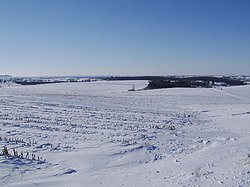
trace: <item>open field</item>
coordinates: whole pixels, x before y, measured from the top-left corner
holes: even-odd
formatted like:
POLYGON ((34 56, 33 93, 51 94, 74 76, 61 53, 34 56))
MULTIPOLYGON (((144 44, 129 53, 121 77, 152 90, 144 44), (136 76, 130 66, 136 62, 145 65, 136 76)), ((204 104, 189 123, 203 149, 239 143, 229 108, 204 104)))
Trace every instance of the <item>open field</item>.
POLYGON ((21 187, 46 186, 74 186, 174 186, 250 186, 250 141, 250 85, 243 86, 219 88, 176 88, 128 92, 134 83, 135 89, 146 88, 148 81, 99 81, 94 82, 66 83, 29 86, 14 86, 0 88, 0 147, 6 146, 12 155, 14 148, 25 156, 29 151, 29 158, 18 158, 11 155, 8 159, 0 155, 0 186, 17 186, 21 187), (37 159, 31 160, 31 154, 35 154, 37 159))

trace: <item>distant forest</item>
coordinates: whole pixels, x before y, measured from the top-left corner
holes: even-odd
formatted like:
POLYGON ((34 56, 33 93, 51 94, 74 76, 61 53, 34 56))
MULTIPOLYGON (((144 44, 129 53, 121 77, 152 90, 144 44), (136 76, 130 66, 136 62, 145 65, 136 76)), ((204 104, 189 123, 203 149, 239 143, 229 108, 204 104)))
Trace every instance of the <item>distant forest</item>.
POLYGON ((150 89, 171 88, 180 87, 191 88, 195 88, 199 87, 208 88, 215 86, 232 86, 243 85, 247 84, 244 80, 231 77, 227 77, 223 76, 224 77, 204 76, 183 77, 171 76, 166 77, 162 76, 141 76, 139 77, 114 77, 106 78, 106 80, 114 81, 115 80, 149 80, 149 84, 148 85, 145 89, 150 89))
POLYGON ((0 77, 0 83, 7 83, 12 82, 17 84, 26 85, 50 84, 55 83, 78 82, 89 82, 98 80, 115 81, 138 80, 145 80, 150 81, 148 85, 145 89, 173 88, 178 87, 194 88, 201 87, 208 88, 216 86, 231 86, 244 85, 249 83, 249 79, 243 76, 238 77, 220 76, 221 77, 215 76, 127 76, 121 77, 123 76, 111 77, 94 77, 90 78, 84 77, 76 77, 42 78, 22 78, 6 77, 6 75, 4 79, 0 77))

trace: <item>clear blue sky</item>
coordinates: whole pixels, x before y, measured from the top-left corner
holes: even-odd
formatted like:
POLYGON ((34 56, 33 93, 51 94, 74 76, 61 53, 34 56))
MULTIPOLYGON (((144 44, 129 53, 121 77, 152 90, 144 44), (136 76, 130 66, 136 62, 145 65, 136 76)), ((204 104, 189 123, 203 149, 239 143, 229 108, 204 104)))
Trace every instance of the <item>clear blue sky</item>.
POLYGON ((0 0, 0 74, 9 74, 19 76, 74 75, 146 75, 207 74, 223 75, 236 74, 250 74, 250 0, 87 0, 0 0))

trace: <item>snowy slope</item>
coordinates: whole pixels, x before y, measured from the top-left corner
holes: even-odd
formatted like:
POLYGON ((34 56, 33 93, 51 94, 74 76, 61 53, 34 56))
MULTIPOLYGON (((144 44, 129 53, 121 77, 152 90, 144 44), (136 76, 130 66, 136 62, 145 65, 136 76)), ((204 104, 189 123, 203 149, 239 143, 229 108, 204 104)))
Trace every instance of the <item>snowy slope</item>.
POLYGON ((0 89, 0 147, 7 146, 11 154, 14 147, 19 152, 35 154, 36 160, 0 156, 0 186, 20 186, 24 187, 37 186, 160 186, 250 186, 250 157, 250 130, 249 126, 250 120, 250 86, 231 87, 220 89, 213 88, 209 89, 201 88, 186 89, 186 88, 165 89, 129 92, 134 83, 136 89, 144 88, 148 81, 99 81, 97 82, 54 84, 46 85, 5 87, 0 89))

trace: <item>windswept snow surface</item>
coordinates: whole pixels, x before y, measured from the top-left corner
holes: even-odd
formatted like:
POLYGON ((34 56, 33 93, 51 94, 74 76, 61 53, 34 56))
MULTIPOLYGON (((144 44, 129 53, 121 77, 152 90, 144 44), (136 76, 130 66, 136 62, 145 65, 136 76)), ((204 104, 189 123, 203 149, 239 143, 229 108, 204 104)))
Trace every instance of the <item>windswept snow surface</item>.
POLYGON ((250 145, 250 86, 205 89, 201 88, 186 89, 182 88, 153 90, 129 92, 134 83, 136 89, 144 88, 148 81, 116 81, 110 82, 101 81, 97 82, 55 84, 30 86, 0 87, 0 147, 7 146, 9 151, 13 155, 12 147, 25 156, 29 151, 29 158, 5 157, 0 155, 0 186, 31 187, 35 186, 48 187, 59 187, 127 186, 131 187, 146 186, 186 186, 250 186, 250 145), (31 154, 35 154, 36 160, 31 160, 31 154))

